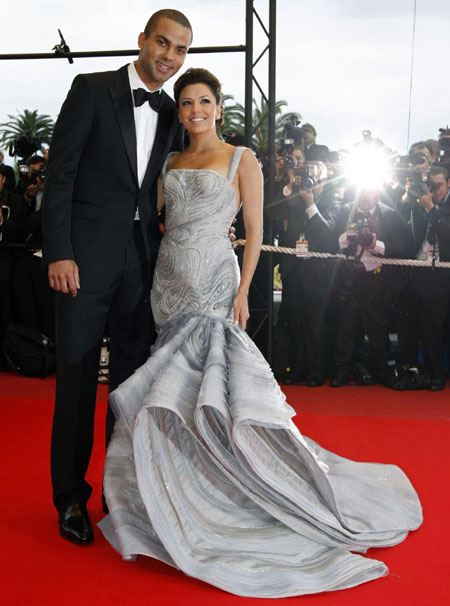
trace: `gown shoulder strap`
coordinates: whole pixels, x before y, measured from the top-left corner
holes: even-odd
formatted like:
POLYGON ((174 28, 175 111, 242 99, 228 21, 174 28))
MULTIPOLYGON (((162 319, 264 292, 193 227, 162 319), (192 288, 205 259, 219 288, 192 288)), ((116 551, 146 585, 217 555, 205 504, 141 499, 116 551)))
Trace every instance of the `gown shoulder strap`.
POLYGON ((161 171, 162 176, 164 177, 166 173, 167 169, 168 162, 170 158, 173 154, 177 154, 180 152, 174 151, 168 154, 165 161, 164 162, 161 171))
POLYGON ((239 164, 242 155, 245 150, 249 148, 241 146, 240 147, 236 147, 232 155, 228 172, 227 179, 231 182, 233 179, 239 164))

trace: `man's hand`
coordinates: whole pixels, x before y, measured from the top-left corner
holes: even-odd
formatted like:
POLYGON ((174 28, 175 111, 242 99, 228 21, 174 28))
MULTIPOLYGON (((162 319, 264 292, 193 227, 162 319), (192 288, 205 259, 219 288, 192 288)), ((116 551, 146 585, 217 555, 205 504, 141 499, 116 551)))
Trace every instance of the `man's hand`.
POLYGON ((2 223, 3 219, 3 215, 1 205, 0 207, 0 223, 2 223))
POLYGON ((72 260, 61 260, 49 264, 48 269, 49 284, 52 289, 66 294, 70 293, 72 297, 77 296, 78 289, 80 288, 79 272, 77 264, 72 260))
POLYGON ((233 248, 235 247, 234 242, 236 239, 235 233, 235 229, 233 226, 234 222, 235 224, 237 220, 235 217, 232 222, 232 224, 229 228, 229 238, 233 248))
POLYGON ((372 233, 372 239, 371 243, 367 246, 362 247, 365 249, 371 250, 369 249, 374 249, 376 245, 377 239, 376 233, 372 233))
POLYGON ((314 202, 314 196, 312 190, 300 190, 300 194, 307 207, 313 206, 314 202))
POLYGON ((30 203, 36 195, 39 190, 39 188, 37 184, 32 184, 27 187, 24 194, 24 197, 27 202, 30 203))
POLYGON ((425 210, 429 211, 434 206, 431 193, 427 187, 427 192, 425 195, 418 199, 418 204, 422 206, 425 210))

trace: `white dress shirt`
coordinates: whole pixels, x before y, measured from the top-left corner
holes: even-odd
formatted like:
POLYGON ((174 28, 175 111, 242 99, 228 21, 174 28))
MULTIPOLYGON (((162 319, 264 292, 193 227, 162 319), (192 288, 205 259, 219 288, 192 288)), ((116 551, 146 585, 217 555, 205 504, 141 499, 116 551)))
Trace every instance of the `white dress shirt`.
POLYGON ((140 78, 136 70, 134 62, 128 65, 128 71, 133 105, 137 147, 137 167, 138 183, 141 187, 145 175, 155 139, 158 119, 158 113, 153 110, 148 102, 138 107, 134 107, 133 89, 142 88, 147 91, 152 92, 144 83, 140 78))

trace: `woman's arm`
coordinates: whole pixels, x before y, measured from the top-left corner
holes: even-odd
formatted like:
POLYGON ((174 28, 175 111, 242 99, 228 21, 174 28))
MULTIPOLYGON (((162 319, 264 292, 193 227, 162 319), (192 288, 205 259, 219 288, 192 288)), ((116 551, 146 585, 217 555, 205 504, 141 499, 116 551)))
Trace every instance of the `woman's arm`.
POLYGON ((249 315, 247 298, 250 285, 259 258, 262 241, 263 223, 262 219, 263 209, 263 183, 262 174, 258 162, 251 151, 247 150, 243 153, 238 169, 239 189, 242 206, 246 237, 246 244, 243 257, 243 262, 240 285, 233 302, 234 322, 245 329, 249 315))

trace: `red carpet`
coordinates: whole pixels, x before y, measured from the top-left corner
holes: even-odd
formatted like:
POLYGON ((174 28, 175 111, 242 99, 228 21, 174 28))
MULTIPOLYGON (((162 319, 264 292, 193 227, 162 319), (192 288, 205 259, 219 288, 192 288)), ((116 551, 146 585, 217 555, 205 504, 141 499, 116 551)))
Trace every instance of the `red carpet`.
MULTIPOLYGON (((48 459, 54 377, 42 381, 1 373, 0 378, 0 408, 2 413, 3 429, 0 536, 2 540, 0 600, 7 606, 40 605, 52 606, 109 605, 133 606, 150 605, 174 606, 213 603, 218 606, 257 601, 233 596, 193 579, 157 561, 142 557, 135 563, 124 563, 97 531, 94 546, 80 548, 59 538, 51 497, 48 459)), ((289 401, 297 410, 296 422, 304 434, 312 437, 324 446, 344 456, 360 460, 397 463, 406 471, 419 493, 424 509, 424 524, 401 545, 388 549, 370 550, 368 556, 382 559, 390 569, 390 576, 349 590, 273 601, 319 606, 425 605, 443 606, 450 603, 450 497, 449 480, 450 458, 450 385, 444 392, 395 392, 379 387, 312 388, 290 386, 285 389, 289 401)), ((103 457, 103 421, 105 412, 106 388, 100 385, 96 440, 89 480, 95 492, 89 504, 93 523, 101 519, 100 492, 103 457)))

